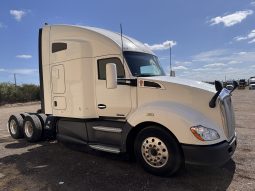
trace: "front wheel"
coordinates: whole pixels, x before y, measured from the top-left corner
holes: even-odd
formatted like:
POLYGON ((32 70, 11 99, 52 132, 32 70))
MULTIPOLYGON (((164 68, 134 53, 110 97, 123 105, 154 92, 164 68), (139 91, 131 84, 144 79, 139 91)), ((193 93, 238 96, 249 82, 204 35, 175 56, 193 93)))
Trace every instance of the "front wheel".
POLYGON ((172 175, 178 171, 182 167, 183 163, 183 159, 181 150, 177 141, 169 132, 162 128, 157 126, 151 126, 147 127, 139 132, 135 141, 134 149, 136 158, 145 170, 153 174, 161 176, 168 176, 172 175))

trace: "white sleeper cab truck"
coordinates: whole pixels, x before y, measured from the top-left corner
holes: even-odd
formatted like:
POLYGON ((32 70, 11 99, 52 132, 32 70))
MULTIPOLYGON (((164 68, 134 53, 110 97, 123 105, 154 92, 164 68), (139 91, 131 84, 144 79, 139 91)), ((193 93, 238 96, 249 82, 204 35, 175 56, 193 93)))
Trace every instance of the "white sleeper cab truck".
POLYGON ((249 90, 254 90, 255 88, 255 77, 251 77, 249 80, 249 90))
POLYGON ((39 64, 41 95, 41 113, 25 113, 10 116, 8 125, 10 134, 14 138, 20 138, 25 137, 28 141, 33 142, 50 138, 62 141, 87 145, 93 149, 114 153, 128 153, 133 154, 144 169, 151 173, 164 176, 174 174, 186 163, 202 165, 222 165, 230 159, 236 148, 235 120, 230 91, 222 87, 221 83, 216 81, 214 86, 200 82, 182 79, 175 77, 166 76, 159 63, 156 55, 144 44, 130 37, 106 30, 97 28, 77 26, 59 25, 45 25, 39 32, 39 64))

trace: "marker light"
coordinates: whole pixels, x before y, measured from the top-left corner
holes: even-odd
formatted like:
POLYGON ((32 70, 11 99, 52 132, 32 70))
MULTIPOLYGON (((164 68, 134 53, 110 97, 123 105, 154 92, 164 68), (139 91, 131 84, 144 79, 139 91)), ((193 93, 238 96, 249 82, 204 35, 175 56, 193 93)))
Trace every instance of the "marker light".
POLYGON ((194 126, 190 128, 191 131, 196 138, 202 141, 212 141, 220 138, 220 137, 217 131, 210 128, 205 127, 201 125, 197 125, 199 126, 194 126))

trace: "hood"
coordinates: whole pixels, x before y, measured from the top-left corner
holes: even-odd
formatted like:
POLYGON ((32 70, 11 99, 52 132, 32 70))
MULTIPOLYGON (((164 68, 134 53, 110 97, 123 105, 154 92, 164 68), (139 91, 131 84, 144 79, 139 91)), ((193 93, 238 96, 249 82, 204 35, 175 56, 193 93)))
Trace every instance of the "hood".
POLYGON ((153 77, 146 77, 138 78, 144 80, 144 81, 149 80, 147 81, 152 81, 157 82, 163 85, 163 86, 169 83, 177 85, 187 86, 188 87, 195 88, 207 91, 214 93, 216 92, 215 87, 214 85, 209 84, 199 81, 185 79, 176 77, 164 76, 157 76, 153 77))
MULTIPOLYGON (((184 79, 176 77, 164 76, 156 76, 154 77, 139 77, 137 85, 137 99, 138 107, 146 107, 150 108, 152 104, 153 105, 161 106, 165 106, 164 109, 169 110, 173 109, 173 105, 180 108, 188 108, 184 112, 191 110, 195 112, 201 114, 198 116, 203 116, 204 119, 207 119, 216 124, 220 127, 222 124, 221 111, 218 103, 215 108, 210 108, 209 103, 212 98, 216 93, 215 86, 205 83, 197 81, 184 79)), ((200 118, 196 118, 196 116, 191 113, 189 114, 194 117, 194 121, 200 121, 200 118)), ((193 124, 198 125, 199 124, 193 124)))

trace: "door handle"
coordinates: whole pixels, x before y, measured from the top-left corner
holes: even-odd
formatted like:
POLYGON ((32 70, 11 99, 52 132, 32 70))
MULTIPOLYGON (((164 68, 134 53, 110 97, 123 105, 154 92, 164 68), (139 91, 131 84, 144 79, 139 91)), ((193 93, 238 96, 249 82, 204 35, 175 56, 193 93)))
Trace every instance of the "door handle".
POLYGON ((105 109, 106 107, 106 105, 104 104, 98 104, 98 108, 101 109, 105 109))

